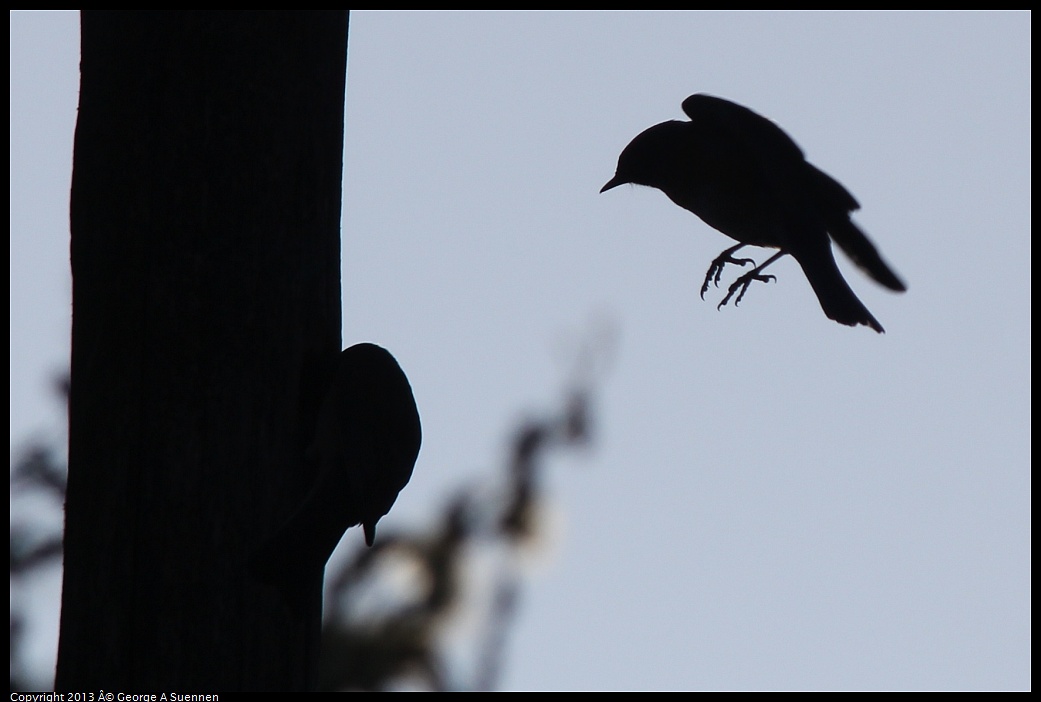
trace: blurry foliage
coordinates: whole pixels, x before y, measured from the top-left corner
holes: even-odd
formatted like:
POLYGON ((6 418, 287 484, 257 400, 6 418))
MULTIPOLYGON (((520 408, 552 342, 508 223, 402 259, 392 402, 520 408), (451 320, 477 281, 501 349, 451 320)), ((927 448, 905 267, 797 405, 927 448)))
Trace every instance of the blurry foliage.
POLYGON ((463 490, 447 507, 434 528, 380 538, 371 549, 363 549, 341 570, 327 577, 319 690, 423 689, 428 690, 491 690, 496 688, 506 634, 515 614, 524 550, 538 537, 542 497, 539 478, 546 456, 555 449, 586 444, 589 439, 589 396, 585 390, 573 391, 560 415, 524 423, 513 436, 504 485, 496 495, 476 487, 463 490), (466 623, 477 650, 471 650, 469 664, 451 661, 450 632, 466 623))
MULTIPOLYGON (((516 612, 525 553, 539 537, 544 499, 540 478, 547 457, 558 449, 588 444, 590 436, 592 382, 604 362, 604 338, 579 350, 573 387, 558 413, 524 423, 514 432, 501 486, 491 491, 475 485, 462 490, 445 508, 433 528, 381 536, 372 548, 363 548, 341 570, 327 572, 319 690, 425 689, 430 690, 493 690, 498 682, 506 636, 516 612), (462 629, 466 635, 462 655, 453 654, 453 632, 462 629)), ((19 656, 25 645, 26 617, 18 602, 27 595, 33 575, 45 566, 61 562, 61 534, 35 520, 14 519, 22 504, 44 495, 60 510, 65 494, 66 465, 56 457, 56 449, 36 442, 20 453, 11 470, 11 691, 41 689, 29 679, 19 656)))
MULTIPOLYGON (((10 616, 10 691, 40 690, 51 682, 32 679, 22 657, 29 622, 26 612, 27 600, 35 579, 44 569, 60 565, 62 555, 61 511, 65 495, 67 467, 61 456, 61 449, 40 440, 34 440, 13 454, 10 476, 10 587, 11 593, 10 616)), ((55 383, 55 387, 63 402, 67 401, 68 381, 66 376, 55 383)))

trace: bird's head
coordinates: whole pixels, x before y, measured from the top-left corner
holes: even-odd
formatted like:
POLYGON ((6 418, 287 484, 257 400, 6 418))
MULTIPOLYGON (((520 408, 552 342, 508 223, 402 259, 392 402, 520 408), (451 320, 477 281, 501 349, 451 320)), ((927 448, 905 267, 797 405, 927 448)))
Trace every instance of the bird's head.
POLYGON ((690 122, 669 121, 651 127, 638 135, 626 146, 619 157, 615 175, 600 189, 601 193, 620 185, 628 183, 660 188, 669 184, 669 180, 676 172, 685 157, 691 140, 690 122))

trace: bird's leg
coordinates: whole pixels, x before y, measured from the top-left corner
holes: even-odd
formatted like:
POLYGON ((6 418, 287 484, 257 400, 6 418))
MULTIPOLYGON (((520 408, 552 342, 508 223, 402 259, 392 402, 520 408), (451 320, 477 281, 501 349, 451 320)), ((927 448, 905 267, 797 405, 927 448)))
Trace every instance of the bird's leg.
POLYGON ((746 291, 753 281, 769 282, 777 278, 772 275, 763 275, 761 271, 779 258, 787 254, 783 250, 772 256, 766 261, 751 271, 741 276, 729 287, 727 295, 723 299, 716 308, 719 309, 726 305, 736 293, 737 297, 733 300, 736 307, 744 295, 746 291))
POLYGON ((742 267, 747 264, 755 265, 755 260, 746 258, 733 258, 732 254, 746 245, 744 244, 737 244, 737 245, 727 249, 713 260, 706 274, 703 285, 701 289, 701 298, 703 299, 711 283, 718 287, 721 275, 725 265, 729 263, 738 265, 742 267))

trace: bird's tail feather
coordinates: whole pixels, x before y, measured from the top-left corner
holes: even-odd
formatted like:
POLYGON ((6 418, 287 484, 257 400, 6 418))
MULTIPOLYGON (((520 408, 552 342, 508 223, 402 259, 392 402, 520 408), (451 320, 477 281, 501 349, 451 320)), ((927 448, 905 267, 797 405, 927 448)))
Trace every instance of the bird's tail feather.
POLYGON ((884 333, 884 329, 858 298, 846 282, 838 267, 830 246, 815 254, 805 254, 793 255, 799 263, 812 287, 826 316, 839 323, 850 326, 865 325, 880 333, 884 333))
POLYGON ((829 234, 851 260, 880 284, 894 291, 902 292, 906 290, 906 286, 883 260, 875 247, 861 230, 847 217, 829 225, 829 234))

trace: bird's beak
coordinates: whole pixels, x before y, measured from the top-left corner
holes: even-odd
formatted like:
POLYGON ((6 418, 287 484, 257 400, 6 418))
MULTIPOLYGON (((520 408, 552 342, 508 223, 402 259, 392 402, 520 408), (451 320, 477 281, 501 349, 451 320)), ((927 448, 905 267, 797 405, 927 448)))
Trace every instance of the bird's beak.
POLYGON ((610 180, 601 188, 600 193, 602 193, 624 183, 625 181, 616 176, 610 180))

